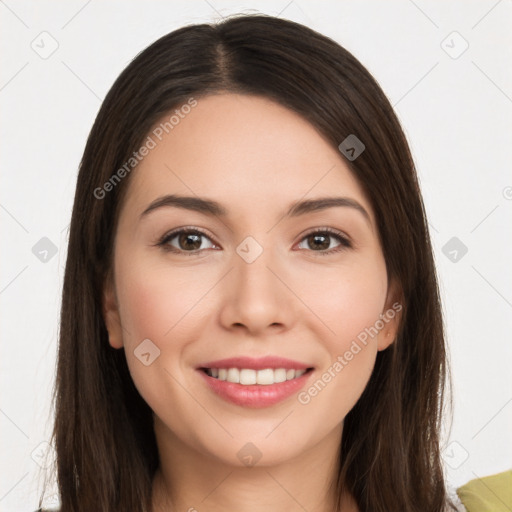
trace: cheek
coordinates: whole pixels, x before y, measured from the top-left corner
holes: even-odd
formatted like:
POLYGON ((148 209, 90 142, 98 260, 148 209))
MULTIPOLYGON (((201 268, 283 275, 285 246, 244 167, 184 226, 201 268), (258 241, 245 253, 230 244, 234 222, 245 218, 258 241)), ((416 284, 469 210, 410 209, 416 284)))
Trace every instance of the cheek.
POLYGON ((332 332, 322 335, 322 348, 325 355, 314 379, 297 397, 300 404, 304 406, 308 417, 321 418, 325 429, 334 428, 356 404, 367 385, 373 370, 377 354, 377 346, 378 332, 374 327, 379 317, 384 299, 381 290, 369 276, 367 280, 339 280, 338 284, 332 285, 328 300, 318 299, 315 303, 318 314, 332 332))
POLYGON ((359 336, 364 339, 364 332, 371 338, 368 334, 368 329, 376 324, 385 302, 387 285, 385 267, 379 258, 361 259, 335 267, 325 268, 308 275, 303 272, 303 278, 299 288, 301 296, 315 316, 327 329, 328 334, 326 338, 330 354, 343 352, 348 349, 351 341, 359 336))
POLYGON ((125 332, 125 345, 140 343, 143 339, 148 338, 161 348, 168 344, 169 339, 180 339, 177 335, 182 327, 190 324, 190 320, 198 310, 197 306, 201 299, 208 289, 205 279, 200 279, 198 273, 190 269, 177 268, 172 270, 160 265, 138 265, 133 264, 126 268, 120 267, 120 273, 123 277, 119 280, 118 293, 120 302, 122 306, 121 315, 123 323, 127 328, 129 335, 125 332))
POLYGON ((181 365, 183 361, 183 354, 186 350, 190 340, 195 338, 194 327, 198 324, 193 317, 199 313, 198 301, 205 292, 204 278, 201 286, 197 275, 190 270, 178 269, 170 270, 147 260, 137 263, 136 258, 132 258, 129 263, 119 262, 117 286, 118 299, 121 306, 121 318, 123 326, 123 342, 128 366, 134 383, 141 395, 153 410, 160 411, 165 410, 169 403, 180 403, 184 398, 179 386, 173 385, 175 379, 182 381, 181 365), (143 354, 150 354, 144 359, 143 354))
POLYGON ((139 391, 152 408, 158 408, 160 391, 165 388, 169 399, 177 400, 179 395, 179 386, 169 386, 173 376, 179 380, 186 369, 190 347, 202 336, 204 310, 209 298, 204 296, 215 284, 219 277, 206 275, 191 267, 187 268, 182 267, 170 268, 164 259, 156 262, 144 255, 138 259, 133 257, 128 261, 118 260, 117 265, 117 290, 123 327, 123 341, 128 366, 133 379, 139 391), (139 355, 149 353, 150 357, 146 356, 146 361, 139 355), (150 365, 144 365, 148 358, 150 365))
POLYGON ((305 294, 307 289, 315 291, 308 294, 305 300, 310 308, 321 321, 315 320, 318 336, 321 340, 325 354, 316 379, 299 399, 302 404, 308 404, 320 414, 327 414, 333 421, 347 414, 357 401, 364 390, 372 373, 377 353, 377 342, 379 331, 376 326, 385 303, 387 285, 385 267, 379 259, 357 261, 352 265, 328 269, 317 273, 303 282, 302 294, 305 294))

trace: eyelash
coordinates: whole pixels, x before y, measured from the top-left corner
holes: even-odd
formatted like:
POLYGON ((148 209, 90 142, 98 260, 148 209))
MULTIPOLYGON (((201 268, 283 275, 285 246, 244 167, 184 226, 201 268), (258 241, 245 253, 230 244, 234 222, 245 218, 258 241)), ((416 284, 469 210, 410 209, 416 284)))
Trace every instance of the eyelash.
MULTIPOLYGON (((169 245, 169 242, 178 235, 184 233, 200 235, 204 236, 214 243, 206 233, 197 228, 181 228, 166 234, 158 241, 156 245, 161 247, 165 251, 180 254, 184 254, 188 256, 194 256, 206 249, 202 249, 191 251, 185 251, 177 249, 169 245)), ((309 252, 317 253, 323 256, 339 252, 353 247, 350 240, 339 232, 331 228, 315 228, 315 229, 305 234, 299 243, 310 236, 318 233, 327 234, 332 237, 337 239, 341 244, 333 249, 317 251, 310 250, 309 252)))

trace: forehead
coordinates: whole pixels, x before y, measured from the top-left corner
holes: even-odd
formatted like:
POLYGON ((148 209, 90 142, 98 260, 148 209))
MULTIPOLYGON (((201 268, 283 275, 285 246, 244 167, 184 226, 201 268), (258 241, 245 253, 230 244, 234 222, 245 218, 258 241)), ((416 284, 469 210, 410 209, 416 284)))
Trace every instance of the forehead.
POLYGON ((330 195, 340 195, 352 197, 362 204, 372 216, 371 207, 362 188, 337 149, 332 147, 313 125, 294 112, 268 99, 256 96, 225 93, 199 98, 194 108, 179 110, 170 124, 171 112, 162 117, 148 134, 154 142, 154 146, 132 172, 127 199, 140 210, 150 201, 167 193, 179 193, 215 198, 235 214, 250 213, 256 209, 278 207, 305 198, 330 195))

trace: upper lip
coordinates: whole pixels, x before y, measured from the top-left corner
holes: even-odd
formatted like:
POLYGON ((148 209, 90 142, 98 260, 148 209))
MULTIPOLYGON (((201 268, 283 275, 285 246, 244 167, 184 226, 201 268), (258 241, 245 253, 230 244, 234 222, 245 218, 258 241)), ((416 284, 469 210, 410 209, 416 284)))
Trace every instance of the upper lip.
POLYGON ((312 368, 312 365, 305 364, 300 362, 285 358, 276 356, 267 356, 259 358, 254 358, 242 356, 229 358, 207 362, 198 366, 198 369, 205 368, 236 368, 260 370, 269 368, 274 369, 280 368, 289 369, 305 369, 312 368))

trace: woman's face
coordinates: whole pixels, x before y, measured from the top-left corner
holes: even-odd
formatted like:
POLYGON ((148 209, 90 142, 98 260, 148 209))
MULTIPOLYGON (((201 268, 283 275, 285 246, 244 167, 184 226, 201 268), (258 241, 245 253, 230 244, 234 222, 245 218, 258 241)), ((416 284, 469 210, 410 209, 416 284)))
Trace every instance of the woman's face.
MULTIPOLYGON (((182 109, 171 126, 154 125, 148 151, 132 174, 115 237, 114 286, 105 287, 104 305, 111 346, 123 347, 134 383, 155 414, 155 428, 177 444, 232 465, 248 465, 246 456, 261 457, 258 464, 272 464, 293 458, 327 438, 339 445, 344 417, 356 403, 368 381, 378 352, 393 342, 398 322, 395 290, 389 286, 374 215, 370 203, 339 152, 328 144, 311 124, 283 106, 257 96, 222 94, 199 99, 193 108, 182 109), (228 383, 207 375, 201 368, 213 361, 237 357, 260 358, 266 356, 284 357, 311 369, 294 382, 268 384, 283 379, 283 370, 256 372, 249 361, 238 364, 245 383, 255 379, 267 384, 228 383), (300 203, 327 198, 347 198, 349 203, 314 208, 300 207, 300 203), (215 202, 223 212, 198 207, 201 200, 215 202), (192 198, 183 204, 160 199, 170 195, 192 198)), ((264 368, 284 368, 285 362, 266 362, 264 368)), ((236 380, 236 370, 227 371, 228 379, 236 380)))

